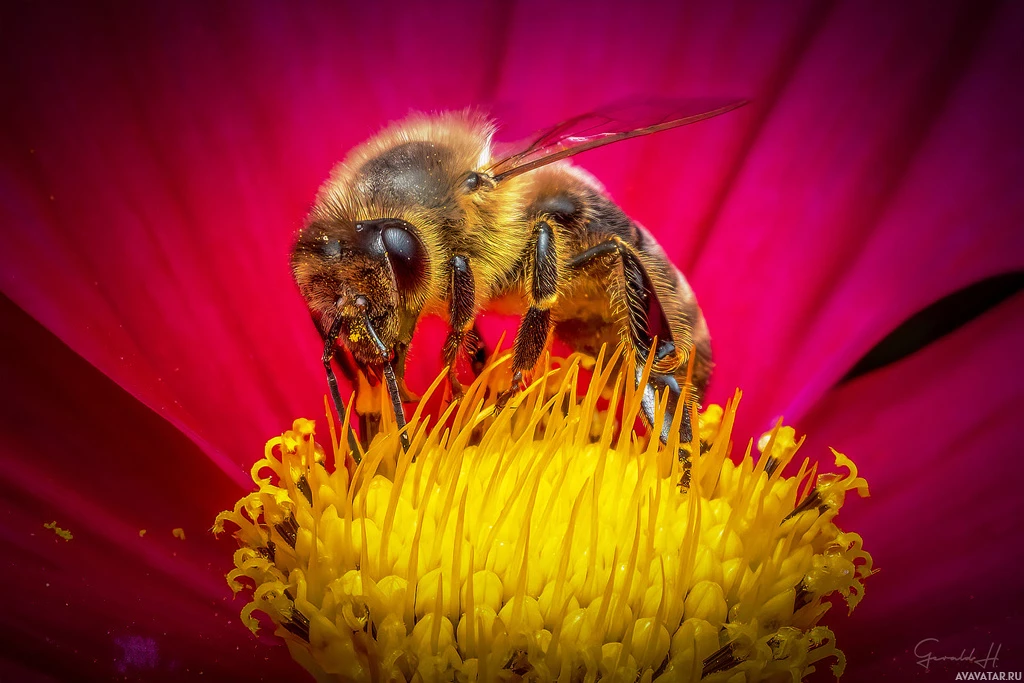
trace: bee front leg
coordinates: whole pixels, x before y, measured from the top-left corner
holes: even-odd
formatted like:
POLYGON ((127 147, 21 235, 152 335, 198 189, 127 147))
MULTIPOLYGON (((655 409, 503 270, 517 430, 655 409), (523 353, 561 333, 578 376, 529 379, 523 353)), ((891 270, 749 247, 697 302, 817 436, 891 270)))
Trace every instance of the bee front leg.
POLYGON ((641 407, 645 422, 653 428, 658 400, 664 391, 668 392, 667 405, 659 436, 662 443, 668 443, 674 415, 680 407, 685 411, 681 418, 679 435, 681 446, 678 456, 684 467, 681 484, 688 487, 690 475, 690 454, 687 447, 693 438, 689 411, 695 400, 689 387, 681 386, 675 374, 679 367, 685 367, 690 355, 690 348, 677 348, 668 319, 648 274, 638 255, 621 239, 614 237, 580 253, 569 261, 569 269, 580 272, 604 257, 613 256, 618 259, 622 275, 622 281, 617 293, 623 298, 627 315, 628 334, 633 350, 635 385, 639 389, 647 359, 653 348, 654 363, 642 392, 641 407))
POLYGON ((550 308, 557 302, 557 289, 559 278, 559 265, 555 243, 555 232, 549 221, 542 219, 534 224, 532 257, 527 260, 527 270, 529 281, 527 292, 530 305, 520 324, 514 341, 512 367, 513 376, 510 388, 498 396, 495 408, 500 411, 522 389, 523 373, 535 366, 546 344, 551 324, 550 308))
MULTIPOLYGON (((325 347, 322 356, 322 362, 324 366, 333 403, 339 419, 341 429, 345 432, 352 456, 357 463, 360 461, 360 452, 357 439, 346 419, 347 411, 344 403, 341 398, 336 377, 332 365, 332 360, 336 355, 336 345, 340 332, 342 320, 338 315, 325 336, 325 347)), ((350 366, 346 364, 347 359, 343 356, 339 360, 339 365, 351 383, 353 378, 349 374, 350 366)))
POLYGON ((362 312, 363 322, 370 337, 380 353, 385 381, 394 412, 403 450, 408 451, 410 444, 408 433, 404 430, 407 424, 398 381, 391 360, 391 350, 383 343, 371 321, 368 313, 369 303, 364 296, 357 296, 355 304, 362 312))
POLYGON ((475 310, 475 285, 473 275, 466 256, 456 255, 450 261, 449 315, 450 329, 443 346, 443 359, 447 367, 453 402, 462 398, 463 388, 457 377, 456 366, 459 352, 464 348, 466 337, 473 325, 475 310))
POLYGON ((405 378, 406 365, 409 348, 409 343, 398 343, 395 348, 395 353, 394 366, 397 377, 400 394, 403 402, 406 403, 418 402, 421 397, 410 389, 408 388, 405 378))

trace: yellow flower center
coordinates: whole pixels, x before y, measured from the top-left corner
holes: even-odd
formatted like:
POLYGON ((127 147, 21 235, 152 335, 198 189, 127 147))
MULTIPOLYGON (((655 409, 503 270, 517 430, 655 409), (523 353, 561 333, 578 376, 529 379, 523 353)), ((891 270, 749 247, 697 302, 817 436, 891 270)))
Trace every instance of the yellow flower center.
POLYGON ((838 591, 853 610, 872 565, 858 535, 840 531, 832 522, 849 489, 867 496, 867 486, 847 457, 832 452, 847 476, 816 473, 806 458, 793 475, 783 476, 798 447, 792 429, 779 426, 735 462, 729 456, 731 430, 740 393, 723 409, 712 405, 699 416, 699 436, 711 449, 693 460, 689 488, 684 488, 678 445, 634 434, 640 394, 615 362, 597 362, 587 390, 578 396, 580 357, 550 362, 547 372, 497 416, 492 405, 505 356, 490 365, 434 426, 418 410, 409 423, 412 447, 403 453, 393 421, 387 419, 357 466, 331 422, 330 457, 314 440, 314 423, 303 419, 269 444, 251 472, 258 489, 218 516, 215 531, 233 522, 239 545, 228 580, 234 591, 252 591, 241 618, 255 632, 255 610, 268 615, 296 659, 321 681, 721 681, 802 678, 821 659, 832 656, 837 677, 846 663, 828 628, 816 625, 831 605, 824 597, 838 591))

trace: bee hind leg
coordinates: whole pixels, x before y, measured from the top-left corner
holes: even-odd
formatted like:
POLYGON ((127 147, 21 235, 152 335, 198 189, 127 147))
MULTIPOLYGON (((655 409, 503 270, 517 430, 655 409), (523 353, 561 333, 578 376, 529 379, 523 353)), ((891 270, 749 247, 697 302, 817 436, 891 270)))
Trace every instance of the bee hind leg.
MULTIPOLYGON (((641 399, 641 411, 648 426, 654 426, 657 405, 662 392, 667 391, 668 396, 665 414, 662 421, 659 439, 664 444, 668 443, 675 414, 680 407, 680 398, 685 392, 674 375, 657 373, 652 370, 648 375, 641 399)), ((681 407, 685 411, 680 421, 678 458, 682 466, 682 474, 679 484, 685 488, 689 488, 691 476, 691 457, 689 446, 692 440, 692 429, 690 417, 690 403, 685 401, 681 407)), ((643 377, 644 364, 637 359, 634 373, 637 389, 643 377)), ((704 453, 704 444, 702 443, 700 452, 704 453)))
POLYGON ((623 297, 627 316, 628 335, 633 351, 635 385, 639 390, 647 359, 653 350, 654 362, 643 389, 641 411, 645 422, 651 428, 656 422, 656 411, 659 399, 663 392, 668 392, 666 411, 662 419, 659 437, 662 443, 667 443, 671 434, 673 419, 677 410, 684 409, 679 428, 679 459, 683 466, 682 486, 688 486, 690 478, 690 460, 689 445, 692 439, 690 408, 695 402, 692 391, 678 380, 675 373, 690 358, 691 350, 687 348, 678 349, 668 319, 645 267, 633 249, 619 238, 613 237, 580 253, 569 261, 570 269, 578 273, 602 259, 610 257, 618 258, 623 280, 617 291, 619 296, 623 297))

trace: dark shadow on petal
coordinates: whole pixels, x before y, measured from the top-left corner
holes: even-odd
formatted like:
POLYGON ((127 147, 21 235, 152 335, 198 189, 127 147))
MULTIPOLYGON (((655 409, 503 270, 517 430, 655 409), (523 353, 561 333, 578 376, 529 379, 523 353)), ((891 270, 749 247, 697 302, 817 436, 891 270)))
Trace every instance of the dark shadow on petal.
POLYGON ((1024 272, 1014 272, 988 278, 946 296, 910 317, 864 355, 839 383, 845 382, 891 364, 922 349, 976 318, 1024 288, 1024 272))
POLYGON ((262 639, 254 638, 238 620, 244 600, 234 601, 225 580, 235 543, 229 538, 216 539, 208 532, 215 515, 238 497, 240 489, 188 438, 82 358, 6 297, 0 294, 0 388, 0 558, 0 571, 9 592, 0 617, 0 681, 91 681, 300 680, 304 677, 279 641, 264 628, 262 639), (54 522, 73 534, 67 541, 43 525, 54 522), (175 527, 186 531, 188 540, 172 535, 175 527))

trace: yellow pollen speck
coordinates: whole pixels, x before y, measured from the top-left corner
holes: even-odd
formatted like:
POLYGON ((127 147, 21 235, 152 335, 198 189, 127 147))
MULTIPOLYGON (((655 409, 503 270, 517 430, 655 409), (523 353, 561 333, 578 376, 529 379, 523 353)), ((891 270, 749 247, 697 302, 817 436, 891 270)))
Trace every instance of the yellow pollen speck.
POLYGON ((141 529, 140 531, 139 529, 139 534, 140 538, 145 536, 146 532, 146 530, 145 529, 141 529))
POLYGON ((66 541, 72 540, 73 536, 71 532, 62 528, 57 525, 56 521, 42 524, 44 528, 52 530, 58 536, 66 541))
POLYGON ((176 528, 172 530, 173 536, 181 540, 185 540, 185 531, 181 528, 176 528))
POLYGON ((809 458, 791 469, 799 444, 792 429, 779 426, 740 458, 729 453, 739 393, 724 407, 710 406, 698 416, 699 436, 711 449, 694 459, 686 489, 677 446, 632 433, 641 398, 629 373, 618 375, 615 362, 598 360, 586 391, 577 392, 580 357, 547 362, 547 371, 495 418, 493 407, 508 354, 497 357, 436 424, 418 411, 409 421, 410 451, 402 452, 393 418, 387 416, 358 466, 332 421, 327 451, 314 441, 314 423, 304 419, 270 442, 251 472, 257 489, 216 517, 215 532, 232 523, 238 544, 228 585, 249 597, 241 619, 255 634, 259 626, 255 612, 266 615, 295 658, 320 681, 701 681, 800 680, 826 659, 838 677, 846 664, 830 629, 819 624, 837 591, 853 609, 873 566, 857 534, 842 532, 833 521, 849 490, 867 496, 867 486, 849 459, 834 453, 835 464, 848 473, 818 475, 809 458), (607 410, 602 395, 623 411, 607 410))

